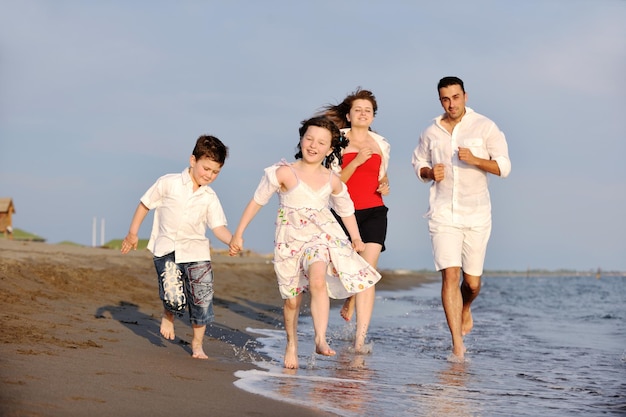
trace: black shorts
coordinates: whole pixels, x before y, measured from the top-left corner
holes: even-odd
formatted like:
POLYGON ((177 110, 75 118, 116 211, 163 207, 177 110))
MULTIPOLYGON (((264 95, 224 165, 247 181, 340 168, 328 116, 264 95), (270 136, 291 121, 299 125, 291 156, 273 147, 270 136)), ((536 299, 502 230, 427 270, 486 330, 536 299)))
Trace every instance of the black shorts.
MULTIPOLYGON (((383 246, 381 251, 385 251, 386 248, 384 243, 386 238, 387 228, 387 218, 388 208, 385 206, 380 206, 371 208, 358 210, 355 211, 355 216, 361 237, 364 243, 377 243, 383 246)), ((341 218, 332 210, 333 214, 343 229, 345 233, 349 236, 348 232, 341 218)))

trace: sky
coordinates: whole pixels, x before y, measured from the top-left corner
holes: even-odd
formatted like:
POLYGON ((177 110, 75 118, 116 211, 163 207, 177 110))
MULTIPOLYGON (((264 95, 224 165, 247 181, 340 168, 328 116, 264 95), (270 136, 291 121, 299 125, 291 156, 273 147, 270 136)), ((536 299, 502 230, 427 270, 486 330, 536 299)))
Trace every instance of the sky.
MULTIPOLYGON (((128 1, 0 0, 0 196, 14 199, 14 226, 45 238, 48 243, 71 241, 87 246, 125 237, 140 196, 162 175, 184 170, 198 135, 215 134, 229 147, 230 155, 213 187, 217 192, 233 232, 266 167, 284 158, 293 161, 300 123, 327 104, 335 104, 360 85, 376 94, 379 108, 372 128, 391 143, 389 214, 387 249, 381 256, 379 268, 434 269, 426 219, 428 186, 417 179, 411 165, 411 154, 423 129, 442 111, 435 86, 440 78, 453 74, 464 80, 470 107, 495 121, 506 136, 513 170, 508 178, 490 177, 493 212, 493 229, 485 263, 486 270, 566 269, 626 271, 626 20, 626 0, 367 1, 339 0, 128 1)), ((256 216, 244 235, 246 248, 262 253, 272 253, 277 197, 256 216)), ((149 215, 139 232, 142 238, 149 237, 152 219, 149 215)), ((227 247, 207 233, 216 250, 227 247)))

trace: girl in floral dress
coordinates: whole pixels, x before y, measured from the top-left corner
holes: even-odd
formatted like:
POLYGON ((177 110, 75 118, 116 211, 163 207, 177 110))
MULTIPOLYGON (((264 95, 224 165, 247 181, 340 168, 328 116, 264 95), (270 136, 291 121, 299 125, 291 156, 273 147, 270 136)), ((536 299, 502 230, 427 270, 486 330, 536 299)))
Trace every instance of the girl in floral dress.
POLYGON ((337 175, 327 168, 334 158, 340 158, 341 150, 346 145, 337 126, 327 117, 315 117, 302 123, 296 161, 291 163, 283 161, 265 169, 265 173, 244 213, 230 243, 230 255, 236 255, 243 248, 243 232, 263 205, 267 204, 274 193, 278 193, 280 201, 276 223, 274 255, 274 266, 278 281, 279 291, 284 301, 283 310, 287 341, 284 362, 285 368, 298 368, 297 324, 303 292, 311 293, 311 312, 315 335, 315 353, 331 357, 336 353, 328 344, 326 337, 331 298, 343 299, 367 289, 380 280, 380 274, 356 253, 364 249, 354 214, 354 206, 345 185, 337 175), (330 211, 331 206, 341 218, 351 238, 349 239, 330 211))

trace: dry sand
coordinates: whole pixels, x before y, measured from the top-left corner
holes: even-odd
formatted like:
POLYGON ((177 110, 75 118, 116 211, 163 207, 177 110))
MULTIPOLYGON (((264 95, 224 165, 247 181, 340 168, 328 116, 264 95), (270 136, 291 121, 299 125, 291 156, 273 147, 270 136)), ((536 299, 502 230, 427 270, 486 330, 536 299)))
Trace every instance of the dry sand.
MULTIPOLYGON (((203 361, 190 358, 191 329, 186 318, 176 321, 176 341, 167 341, 159 335, 161 308, 151 254, 146 250, 124 255, 115 250, 0 239, 0 312, 3 326, 0 330, 0 416, 87 416, 94 417, 155 416, 322 416, 328 413, 276 401, 238 389, 233 384, 235 371, 253 368, 255 340, 245 328, 282 328, 282 305, 269 257, 255 255, 233 258, 219 253, 213 253, 215 280, 215 322, 207 328, 204 349, 211 359, 203 361)), ((412 287, 432 278, 411 274, 383 273, 383 279, 377 288, 388 290, 412 287)))

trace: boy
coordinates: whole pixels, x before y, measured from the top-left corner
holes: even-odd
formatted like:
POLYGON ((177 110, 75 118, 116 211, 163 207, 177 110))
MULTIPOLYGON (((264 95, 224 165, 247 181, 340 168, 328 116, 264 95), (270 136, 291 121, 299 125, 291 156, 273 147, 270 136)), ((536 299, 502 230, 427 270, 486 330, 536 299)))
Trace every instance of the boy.
POLYGON ((227 222, 217 195, 208 185, 217 178, 228 154, 228 148, 215 136, 199 136, 189 161, 190 166, 179 174, 168 174, 159 178, 142 197, 132 219, 128 234, 123 241, 121 250, 124 254, 137 247, 139 228, 149 210, 155 209, 153 225, 148 247, 153 254, 159 285, 159 292, 164 308, 160 329, 161 336, 174 341, 174 317, 183 315, 186 306, 189 310, 190 319, 193 329, 192 358, 208 359, 202 346, 206 325, 213 320, 213 276, 210 258, 210 244, 206 234, 207 225, 221 242, 228 244, 233 236, 226 226, 227 222))

